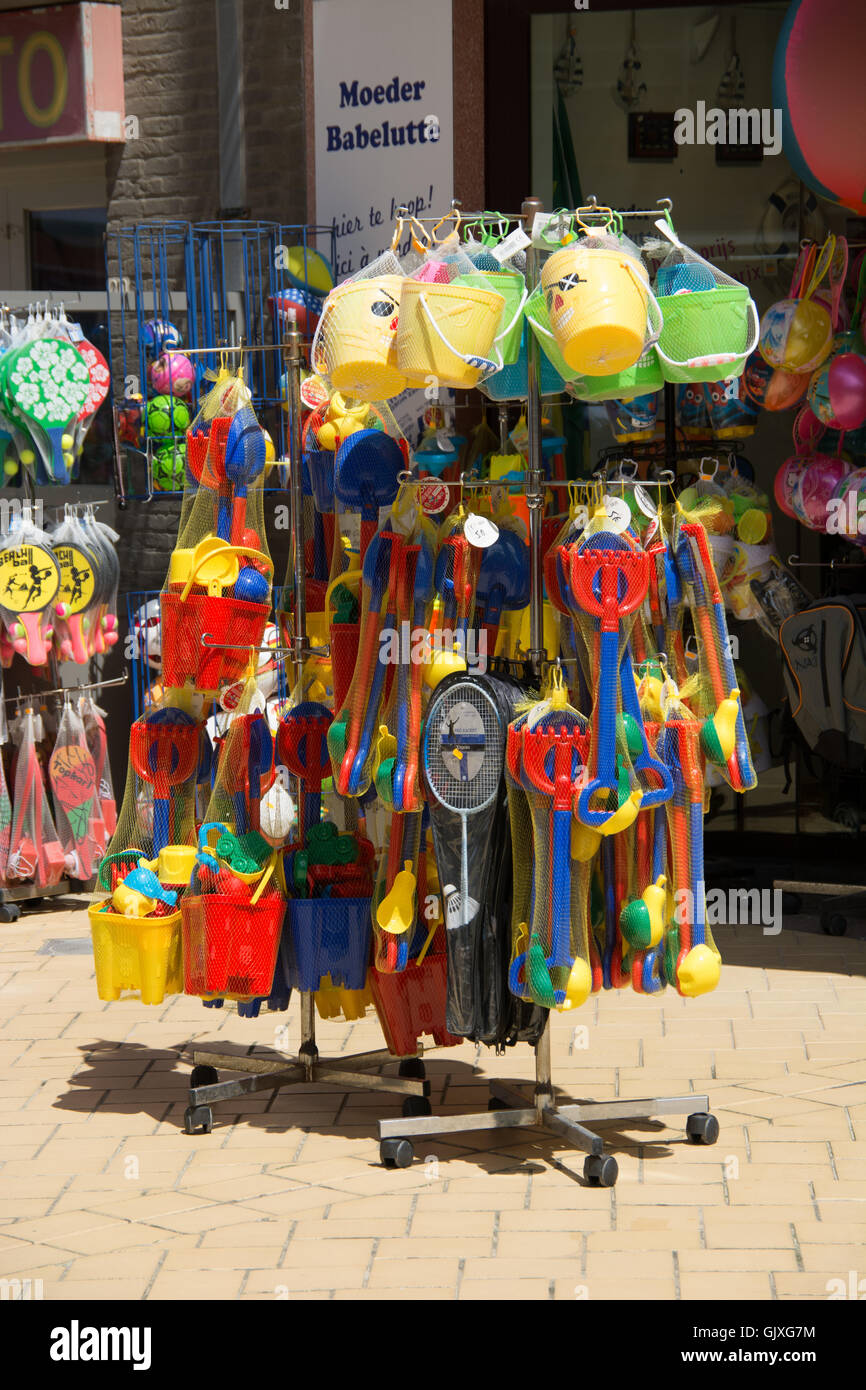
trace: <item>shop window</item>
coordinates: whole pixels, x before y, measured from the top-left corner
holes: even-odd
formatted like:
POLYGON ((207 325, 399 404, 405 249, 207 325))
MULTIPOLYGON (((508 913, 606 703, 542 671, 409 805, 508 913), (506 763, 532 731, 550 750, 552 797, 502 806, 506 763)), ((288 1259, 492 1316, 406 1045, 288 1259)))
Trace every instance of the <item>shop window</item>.
POLYGON ((30 211, 28 215, 29 231, 30 285, 34 291, 49 291, 55 294, 66 291, 94 291, 105 290, 104 236, 106 225, 106 208, 74 208, 70 209, 30 211))

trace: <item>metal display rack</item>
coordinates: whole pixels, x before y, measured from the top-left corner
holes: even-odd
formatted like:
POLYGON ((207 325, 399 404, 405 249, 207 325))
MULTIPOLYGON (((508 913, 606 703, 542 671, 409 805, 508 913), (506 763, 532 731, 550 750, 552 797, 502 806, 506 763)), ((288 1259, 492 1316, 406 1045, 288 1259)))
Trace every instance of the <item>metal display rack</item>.
MULTIPOLYGON (((286 1085, 323 1082, 349 1088, 394 1092, 405 1095, 403 1118, 379 1121, 380 1155, 385 1166, 407 1167, 415 1156, 411 1138, 516 1128, 540 1128, 585 1154, 584 1177, 590 1183, 612 1187, 619 1171, 614 1156, 605 1153, 603 1138, 590 1126, 676 1114, 687 1116, 686 1131, 691 1141, 712 1144, 719 1136, 718 1120, 708 1112, 709 1097, 700 1094, 605 1102, 557 1100, 552 1078, 549 1016, 535 1049, 535 1083, 530 1095, 510 1083, 492 1081, 487 1112, 444 1116, 431 1115, 429 1088, 420 1054, 397 1059, 384 1049, 348 1058, 320 1059, 316 1043, 313 993, 301 992, 301 1043, 297 1057, 273 1058, 229 1055, 210 1050, 193 1050, 188 1109, 184 1112, 186 1133, 211 1132, 213 1104, 286 1085), (398 1062, 397 1077, 374 1074, 387 1062, 398 1062), (238 1080, 219 1081, 219 1068, 244 1074, 238 1080)), ((546 660, 541 638, 543 613, 541 527, 544 492, 537 340, 530 334, 527 416, 529 436, 526 494, 529 516, 530 564, 530 668, 539 677, 546 660)), ((284 345, 289 387, 290 474, 294 591, 293 665, 298 673, 307 655, 301 459, 300 402, 301 341, 295 328, 284 345)), ((530 227, 542 204, 527 198, 519 215, 504 215, 505 220, 530 227)), ((539 278, 538 251, 527 250, 527 279, 539 278)), ((661 208, 622 215, 648 218, 662 212, 661 208)), ((465 220, 480 221, 486 214, 461 214, 465 220)))
MULTIPOLYGON (((380 1154, 386 1166, 408 1167, 414 1156, 412 1138, 517 1128, 540 1128, 587 1155, 584 1165, 584 1178, 593 1185, 614 1186, 619 1172, 615 1157, 605 1153, 603 1139, 592 1126, 677 1114, 687 1116, 686 1132, 693 1142, 715 1144, 720 1130, 716 1117, 709 1113, 709 1096, 700 1094, 604 1102, 557 1100, 552 1078, 549 1016, 535 1048, 535 1083, 531 1093, 505 1082, 491 1081, 488 1111, 470 1114, 383 1120, 379 1122, 380 1154)), ((531 333, 528 346, 528 461, 526 495, 529 517, 530 574, 530 649, 527 662, 539 676, 546 656, 542 642, 543 589, 542 584, 541 523, 545 492, 542 465, 540 396, 538 387, 539 351, 537 339, 531 333)), ((507 221, 522 222, 529 232, 542 204, 536 199, 526 199, 519 215, 507 217, 507 221)), ((527 248, 527 280, 534 284, 539 275, 539 252, 527 248)), ((656 210, 621 214, 633 217, 651 217, 661 213, 662 204, 656 210)), ((466 220, 478 220, 478 214, 465 214, 466 220)))
MULTIPOLYGON (((300 991, 301 1044, 297 1056, 280 1059, 224 1054, 208 1050, 193 1050, 188 1107, 183 1120, 187 1134, 212 1132, 214 1104, 263 1091, 296 1084, 325 1083, 358 1090, 390 1092, 404 1095, 404 1115, 430 1115, 430 1082, 426 1079, 423 1061, 417 1056, 395 1057, 385 1048, 349 1057, 321 1059, 316 1042, 315 1001, 312 991, 300 991), (382 1076, 378 1069, 390 1062, 398 1063, 398 1076, 382 1076), (219 1069, 246 1074, 237 1079, 219 1081, 219 1069)), ((288 379, 291 514, 294 629, 291 648, 285 649, 292 662, 297 680, 310 650, 306 634, 306 580, 304 557, 300 383, 303 364, 302 340, 296 327, 291 327, 282 346, 288 379)))
MULTIPOLYGON (((238 220, 200 223, 164 221, 123 227, 106 240, 105 253, 109 332, 109 360, 114 381, 115 457, 115 489, 122 506, 128 500, 151 501, 154 495, 153 460, 156 448, 170 442, 179 447, 186 431, 155 436, 148 425, 147 408, 155 393, 149 382, 147 324, 152 319, 171 321, 182 333, 182 352, 191 357, 199 370, 189 398, 183 401, 192 419, 210 384, 203 374, 219 367, 220 350, 239 346, 262 349, 278 342, 282 317, 281 304, 292 286, 283 253, 292 246, 303 252, 303 260, 320 252, 332 265, 336 254, 335 227, 316 225, 281 225, 276 222, 238 220), (117 431, 119 409, 126 395, 141 395, 142 435, 138 444, 121 443, 117 431)), ((253 407, 273 439, 278 458, 284 458, 288 440, 279 354, 264 351, 245 358, 253 407)))

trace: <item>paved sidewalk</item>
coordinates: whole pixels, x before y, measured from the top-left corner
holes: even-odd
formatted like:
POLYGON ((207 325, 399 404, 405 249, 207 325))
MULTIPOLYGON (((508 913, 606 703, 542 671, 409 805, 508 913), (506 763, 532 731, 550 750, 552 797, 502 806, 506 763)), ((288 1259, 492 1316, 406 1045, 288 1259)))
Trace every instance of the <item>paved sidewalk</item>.
MULTIPOLYGON (((553 1024, 553 1076, 565 1092, 599 1099, 708 1090, 723 1131, 715 1148, 689 1145, 678 1118, 604 1131, 621 1167, 615 1189, 589 1189, 581 1179, 583 1157, 534 1130, 459 1136, 453 1142, 421 1141, 411 1169, 387 1171, 379 1163, 375 1120, 400 1113, 395 1099, 322 1087, 288 1089, 220 1107, 211 1136, 186 1137, 182 1130, 189 1042, 218 1041, 225 1049, 272 1048, 287 1022, 290 1047, 298 1041, 298 1008, 248 1021, 179 996, 159 1008, 97 1000, 90 954, 43 954, 46 941, 89 942, 86 913, 57 909, 0 927, 0 1273, 7 1297, 16 1280, 40 1280, 45 1299, 297 1299, 824 1299, 830 1282, 864 1268, 866 1161, 854 1143, 866 1133, 866 943, 786 930, 774 939, 749 928, 717 932, 726 964, 719 990, 698 1001, 607 994, 553 1024)), ((468 1044, 429 1055, 434 1113, 486 1108, 486 1078, 529 1078, 532 1054, 523 1046, 502 1059, 468 1044)), ((369 1050, 383 1044, 373 1012, 359 1024, 319 1024, 323 1055, 369 1050)))

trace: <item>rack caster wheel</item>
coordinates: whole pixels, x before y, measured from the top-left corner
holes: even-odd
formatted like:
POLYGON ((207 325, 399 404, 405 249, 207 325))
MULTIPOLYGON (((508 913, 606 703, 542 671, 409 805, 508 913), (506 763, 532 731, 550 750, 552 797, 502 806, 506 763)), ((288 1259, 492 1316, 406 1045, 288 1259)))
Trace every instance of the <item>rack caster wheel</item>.
POLYGON ((494 1096, 489 1098, 487 1105, 488 1112, 506 1110, 511 1108, 508 1103, 494 1096))
POLYGON ((216 1084, 219 1082, 219 1076, 217 1070, 213 1067, 209 1065, 196 1065, 193 1069, 190 1078, 190 1089, 216 1084))
POLYGON ((698 1113, 688 1116, 686 1130, 689 1140, 696 1144, 712 1145, 717 1142, 719 1135, 719 1122, 715 1115, 708 1113, 698 1113))
POLYGON ((386 1168, 406 1168, 411 1165, 414 1155, 414 1148, 409 1140, 402 1138, 396 1139, 385 1139, 380 1142, 380 1157, 383 1164, 386 1168))
POLYGON ((0 922, 11 923, 16 921, 20 918, 21 912, 20 908, 17 903, 8 902, 0 904, 0 922))
POLYGON ((847 931, 847 920, 842 914, 834 912, 822 914, 820 919, 822 931, 826 934, 836 937, 840 937, 845 935, 847 931))
POLYGON ((198 1133, 211 1134, 213 1127, 213 1111, 209 1106, 187 1107, 184 1116, 184 1130, 187 1135, 194 1135, 198 1133))
POLYGON ((584 1178, 591 1186, 613 1187, 617 1181, 618 1173, 618 1164, 613 1156, 605 1155, 588 1155, 584 1163, 584 1178))
POLYGON ((409 1096, 404 1099, 402 1106, 402 1115, 406 1118, 410 1118, 428 1116, 432 1115, 432 1109, 429 1099, 424 1096, 409 1096))
POLYGON ((410 1058, 404 1060, 399 1063, 398 1072, 398 1077, 405 1078, 424 1080, 426 1077, 426 1071, 424 1062, 419 1058, 410 1058))

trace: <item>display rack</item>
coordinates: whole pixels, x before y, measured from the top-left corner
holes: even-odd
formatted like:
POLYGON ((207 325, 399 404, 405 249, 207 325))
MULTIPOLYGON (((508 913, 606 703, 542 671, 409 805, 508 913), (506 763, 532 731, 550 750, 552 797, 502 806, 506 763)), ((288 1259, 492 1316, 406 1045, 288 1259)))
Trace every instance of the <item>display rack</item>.
MULTIPOLYGON (((408 1167, 414 1156, 413 1138, 506 1129, 540 1128, 586 1154, 583 1173, 587 1182, 606 1187, 614 1185, 619 1172, 615 1157, 605 1153, 603 1138, 590 1126, 628 1122, 674 1114, 687 1116, 686 1132, 691 1141, 713 1145, 719 1136, 717 1117, 709 1113, 709 1097, 701 1094, 603 1102, 557 1100, 552 1079, 550 1014, 535 1048, 535 1081, 531 1094, 510 1083, 491 1081, 488 1111, 469 1114, 381 1120, 379 1124, 380 1155, 386 1166, 408 1167)), ((540 676, 546 655, 542 643, 543 590, 542 585, 541 516, 544 500, 544 482, 542 468, 540 393, 538 389, 538 341, 531 333, 528 346, 528 466, 526 476, 530 555, 530 650, 527 658, 536 676, 540 676)), ((526 199, 519 216, 507 216, 508 221, 522 221, 529 233, 536 214, 544 209, 538 199, 526 199)), ((527 280, 534 284, 539 274, 538 251, 527 249, 527 280)), ((649 217, 651 212, 622 213, 634 217, 649 217)), ((478 220, 479 214, 465 214, 466 220, 478 220)))
MULTIPOLYGON (((404 1096, 404 1115, 430 1115, 430 1083, 426 1078, 424 1065, 419 1056, 395 1057, 385 1048, 349 1057, 321 1059, 316 1042, 315 1001, 312 991, 300 991, 301 1043, 296 1057, 266 1058, 193 1049, 188 1108, 183 1119, 186 1133, 211 1132, 213 1123, 212 1105, 250 1094, 296 1084, 325 1083, 352 1089, 397 1093, 404 1096), (382 1076, 377 1069, 390 1062, 398 1063, 397 1076, 382 1076), (219 1081, 219 1069, 244 1073, 239 1079, 219 1081)), ((297 680, 310 650, 306 634, 306 579, 304 559, 300 389, 303 358, 301 339, 296 326, 289 328, 283 344, 288 386, 288 415, 292 541, 294 632, 289 652, 297 680)))
MULTIPOLYGON (((590 1125, 615 1124, 674 1114, 687 1116, 686 1132, 693 1142, 713 1144, 719 1136, 718 1120, 708 1112, 709 1098, 701 1094, 605 1102, 556 1100, 552 1077, 549 1016, 535 1049, 535 1083, 530 1096, 512 1083, 491 1081, 488 1111, 463 1115, 432 1116, 429 1099, 430 1089, 420 1054, 397 1059, 384 1049, 347 1058, 320 1059, 316 1043, 314 996, 301 992, 301 1044, 296 1057, 271 1058, 226 1054, 208 1049, 193 1049, 186 1133, 211 1132, 214 1104, 286 1085, 323 1082, 349 1088, 404 1094, 404 1118, 379 1121, 380 1157, 386 1166, 407 1167, 415 1156, 411 1138, 514 1128, 540 1128, 586 1154, 584 1177, 590 1183, 612 1187, 619 1173, 615 1157, 605 1153, 603 1139, 590 1125), (388 1062, 398 1062, 397 1077, 372 1074, 388 1062), (219 1069, 247 1074, 236 1080, 219 1081, 219 1069)), ((541 527, 544 493, 537 341, 529 335, 527 420, 529 436, 526 494, 529 517, 530 573, 530 670, 539 678, 547 657, 542 643, 543 595, 541 527)), ((293 666, 298 675, 307 655, 300 419, 301 340, 295 327, 283 345, 289 384, 289 442, 294 594, 293 666)), ((519 215, 505 215, 505 220, 530 227, 543 206, 537 199, 527 199, 519 215)), ((538 252, 527 250, 527 279, 538 279, 538 252)), ((487 215, 466 213, 464 219, 478 221, 487 215)), ((635 212, 624 216, 649 217, 653 212, 635 212)))

